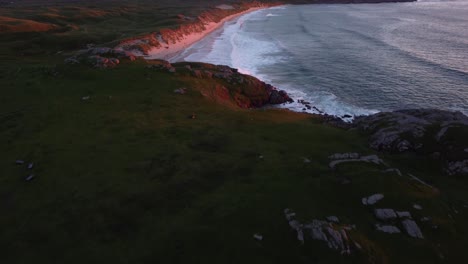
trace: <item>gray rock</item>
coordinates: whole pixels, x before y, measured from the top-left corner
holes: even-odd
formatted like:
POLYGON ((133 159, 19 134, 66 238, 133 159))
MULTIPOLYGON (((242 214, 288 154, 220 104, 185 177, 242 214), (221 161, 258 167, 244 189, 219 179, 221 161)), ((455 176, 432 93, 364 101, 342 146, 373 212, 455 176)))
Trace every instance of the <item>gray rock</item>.
POLYGON ((329 222, 338 223, 339 223, 339 218, 336 216, 329 216, 326 218, 329 222))
POLYGON ((21 165, 25 163, 25 161, 21 160, 16 160, 15 163, 19 165, 21 165))
POLYGON ((329 163, 329 167, 333 169, 338 165, 342 163, 353 162, 364 162, 378 164, 386 164, 376 155, 370 155, 366 156, 361 156, 360 158, 356 159, 340 159, 334 160, 329 163))
POLYGON ((25 179, 25 181, 29 181, 28 182, 33 180, 35 177, 35 175, 33 174, 28 175, 25 179))
POLYGON ((382 172, 387 173, 393 172, 400 176, 402 176, 402 174, 400 170, 396 168, 391 168, 387 169, 382 172))
POLYGON ((391 234, 400 233, 401 233, 400 229, 398 227, 391 225, 387 225, 375 224, 376 230, 387 233, 391 234))
POLYGON ((460 161, 455 161, 449 162, 446 170, 449 175, 458 175, 456 174, 464 175, 468 175, 468 159, 460 161))
POLYGON ((263 240, 263 236, 257 233, 253 235, 253 237, 255 240, 262 241, 263 240))
POLYGON ((330 155, 328 158, 332 160, 336 160, 351 159, 357 159, 361 156, 357 153, 337 153, 330 155))
POLYGON ((406 211, 396 211, 397 216, 400 218, 407 218, 411 219, 411 215, 410 212, 406 211))
POLYGON ((421 205, 417 204, 413 204, 413 208, 418 210, 422 210, 423 209, 421 205))
POLYGON ((393 220, 397 218, 397 216, 396 212, 392 209, 376 209, 375 208, 374 213, 377 219, 384 221, 393 220))
POLYGON ((416 238, 420 238, 420 239, 424 238, 422 233, 419 227, 414 220, 406 219, 401 222, 404 229, 409 236, 416 238))
POLYGON ((468 125, 468 117, 459 112, 453 112, 434 109, 410 109, 408 110, 400 110, 392 112, 383 112, 368 116, 364 116, 355 118, 354 123, 358 128, 371 133, 370 146, 375 149, 401 152, 410 150, 414 150, 416 145, 419 141, 427 132, 428 127, 440 124, 441 128, 434 137, 436 140, 440 140, 447 131, 449 127, 460 125, 468 125))
POLYGON ((365 205, 373 205, 377 203, 379 201, 384 198, 384 195, 379 193, 378 194, 370 195, 372 196, 362 198, 362 203, 365 205))
POLYGON ((184 88, 178 88, 180 89, 176 89, 175 88, 174 93, 181 94, 186 94, 186 90, 188 89, 184 88))
POLYGON ((34 163, 29 163, 27 167, 27 169, 32 169, 34 167, 34 163))
MULTIPOLYGON (((352 243, 349 238, 346 232, 349 228, 347 230, 347 226, 336 226, 329 222, 315 219, 310 222, 306 224, 302 224, 298 221, 294 219, 296 214, 290 209, 285 209, 284 212, 285 216, 288 221, 289 225, 297 234, 297 239, 303 244, 306 236, 311 239, 320 241, 324 241, 330 249, 337 250, 344 254, 350 254, 351 252, 350 243, 352 243)), ((332 220, 338 220, 336 216, 331 216, 332 220)))

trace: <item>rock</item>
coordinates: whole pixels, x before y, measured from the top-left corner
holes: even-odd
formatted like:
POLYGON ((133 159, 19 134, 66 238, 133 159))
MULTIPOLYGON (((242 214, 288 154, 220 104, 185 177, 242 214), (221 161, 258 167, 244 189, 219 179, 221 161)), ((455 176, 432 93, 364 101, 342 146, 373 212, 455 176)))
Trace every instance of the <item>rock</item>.
POLYGON ((410 212, 406 211, 396 211, 397 216, 400 218, 407 218, 411 219, 411 215, 410 212))
POLYGON ((354 118, 353 126, 357 128, 369 135, 369 146, 377 150, 393 152, 401 152, 412 151, 429 156, 436 160, 444 161, 447 174, 452 175, 468 175, 468 156, 464 150, 467 148, 463 135, 468 133, 468 117, 460 112, 454 112, 432 109, 411 109, 407 110, 400 110, 392 112, 384 112, 368 116, 354 118))
POLYGON ((288 208, 287 207, 284 211, 285 216, 288 221, 292 220, 296 215, 297 214, 288 208))
POLYGON ((377 165, 382 164, 386 165, 385 164, 377 155, 371 155, 367 156, 361 156, 360 158, 356 159, 351 159, 333 160, 333 161, 329 163, 329 167, 333 169, 338 165, 342 163, 353 162, 365 162, 377 164, 377 165))
POLYGON ((427 183, 415 176, 411 174, 408 174, 409 177, 413 180, 417 182, 430 188, 435 189, 433 186, 427 183))
POLYGON ((419 220, 422 222, 428 222, 432 220, 430 217, 423 217, 419 220))
POLYGON ((424 238, 422 233, 419 227, 414 220, 406 219, 401 222, 404 229, 408 235, 414 238, 420 238, 420 239, 424 238))
POLYGON ((440 140, 449 127, 459 125, 468 125, 468 118, 459 112, 454 112, 432 109, 411 109, 407 110, 400 110, 392 112, 384 112, 368 116, 357 117, 354 122, 357 127, 363 130, 371 133, 370 146, 374 149, 396 151, 404 151, 412 149, 419 140, 425 136, 428 127, 436 125, 440 125, 442 129, 433 137, 440 140), (405 138, 405 134, 410 136, 405 138))
POLYGON ((175 88, 174 93, 181 94, 186 94, 186 90, 188 89, 184 88, 178 88, 180 89, 176 89, 175 88))
POLYGON ((253 235, 253 237, 255 240, 262 241, 263 240, 263 236, 257 233, 253 235))
POLYGON ((32 169, 34 167, 34 163, 29 163, 27 167, 27 169, 32 169))
POLYGON ((466 148, 465 147, 464 152, 468 153, 468 148, 466 148))
POLYGON ((375 224, 376 230, 387 233, 391 234, 400 233, 401 233, 400 229, 398 227, 391 225, 387 225, 375 224))
POLYGON ((329 216, 326 218, 329 222, 338 223, 339 223, 339 218, 336 216, 329 216))
POLYGON ((270 95, 269 102, 271 104, 280 104, 288 102, 292 102, 292 100, 285 91, 279 90, 281 91, 273 90, 272 90, 270 95))
POLYGON ((377 219, 384 221, 393 220, 397 218, 396 212, 392 209, 376 209, 375 208, 374 213, 377 219))
POLYGON ((86 101, 90 99, 90 96, 85 96, 81 98, 82 101, 86 101))
POLYGON ((21 160, 16 160, 15 163, 19 165, 21 165, 25 163, 25 161, 21 160))
POLYGON ((360 155, 357 153, 337 153, 330 155, 328 158, 332 160, 336 160, 351 159, 359 159, 360 155))
POLYGON ((378 194, 370 195, 372 196, 362 198, 362 204, 365 205, 373 205, 377 203, 379 201, 384 198, 384 195, 379 193, 378 194))
POLYGON ((468 159, 460 161, 454 161, 448 162, 448 167, 447 165, 446 171, 448 174, 449 175, 468 175, 468 159))
POLYGON ((66 64, 75 65, 80 63, 80 60, 78 58, 74 57, 70 57, 70 58, 65 59, 65 61, 64 61, 66 64))
POLYGON ((312 161, 310 159, 303 157, 303 162, 305 163, 309 163, 312 161))
POLYGON ((423 209, 421 205, 417 204, 413 204, 413 208, 418 210, 422 210, 423 209))
POLYGON ((390 168, 383 171, 385 173, 394 172, 400 176, 403 176, 400 170, 396 168, 390 168))
POLYGON ((28 175, 25 179, 25 181, 28 181, 26 182, 32 181, 35 177, 35 175, 33 174, 28 175))

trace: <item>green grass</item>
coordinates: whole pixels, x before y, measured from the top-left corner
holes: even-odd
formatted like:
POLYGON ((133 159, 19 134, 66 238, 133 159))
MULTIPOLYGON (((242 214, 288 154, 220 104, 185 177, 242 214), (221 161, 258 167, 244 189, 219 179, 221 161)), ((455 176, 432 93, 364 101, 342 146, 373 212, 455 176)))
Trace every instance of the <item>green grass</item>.
POLYGON ((368 253, 346 257, 329 250, 319 242, 307 241, 303 247, 298 243, 283 216, 283 208, 293 208, 304 221, 336 214, 344 223, 357 224, 359 234, 376 250, 376 262, 419 262, 432 263, 440 250, 448 261, 461 258, 462 247, 466 244, 466 211, 459 202, 454 204, 459 212, 453 220, 446 215, 454 209, 446 205, 466 198, 466 185, 453 185, 450 180, 441 179, 439 171, 427 172, 416 157, 388 157, 389 162, 424 179, 434 177, 441 188, 440 195, 405 178, 381 172, 382 167, 362 164, 346 164, 333 171, 328 168, 328 155, 338 152, 374 153, 367 147, 366 138, 357 133, 326 126, 310 116, 279 110, 245 110, 221 105, 202 96, 199 91, 215 84, 216 80, 202 80, 145 69, 143 61, 109 70, 96 70, 83 67, 57 66, 58 77, 50 77, 48 67, 25 67, 20 71, 11 70, 3 75, 0 111, 0 168, 0 191, 3 207, 0 223, 3 228, 0 243, 6 263, 50 262, 52 258, 65 263, 155 263, 242 263, 311 263, 371 262, 368 253), (415 215, 430 216, 439 221, 440 230, 422 227, 426 240, 415 240, 402 235, 387 235, 374 231, 372 210, 361 205, 360 198, 380 191, 387 196, 379 206, 411 211, 412 203, 417 202, 425 207, 421 213, 412 211, 415 215), (22 179, 31 172, 15 163, 16 159, 33 160, 36 179, 28 183, 22 179), (264 242, 256 242, 251 236, 259 232, 265 236, 264 242), (189 88, 186 95, 174 94, 173 90, 182 87, 189 88), (339 180, 344 177, 351 179, 351 185, 342 185, 339 180), (303 157, 310 159, 312 163, 303 163, 303 157), (80 100, 84 96, 90 96, 89 101, 80 100), (193 112, 198 118, 189 119, 193 112))
MULTIPOLYGON (((365 135, 328 126, 308 115, 276 109, 243 109, 202 96, 219 84, 236 91, 249 89, 215 80, 188 77, 180 70, 175 74, 146 69, 144 61, 125 63, 114 69, 100 70, 63 64, 63 59, 72 51, 89 43, 105 45, 118 39, 176 25, 174 18, 178 13, 195 16, 217 1, 194 1, 161 1, 148 5, 141 1, 90 1, 86 8, 111 12, 103 17, 74 17, 78 12, 74 5, 59 4, 56 11, 49 9, 56 3, 0 8, 0 15, 65 25, 76 24, 79 29, 49 33, 3 34, 0 44, 0 149, 0 246, 2 263, 441 263, 463 263, 468 260, 463 251, 467 244, 468 201, 467 180, 444 176, 439 163, 415 154, 394 155, 378 153, 387 163, 402 170, 404 177, 382 172, 385 167, 368 164, 342 164, 335 171, 328 168, 329 154, 345 152, 374 153, 368 146, 365 135), (364 248, 363 252, 345 256, 330 250, 323 243, 308 240, 301 246, 282 214, 285 208, 293 208, 301 222, 336 214, 344 224, 355 224, 358 228, 351 234, 364 248), (403 234, 389 235, 375 231, 372 208, 361 205, 361 198, 378 192, 386 194, 378 206, 411 211, 415 219, 425 216, 432 217, 434 223, 421 225, 425 240, 412 239, 403 234), (406 174, 411 173, 437 187, 438 192, 412 180, 406 174), (35 163, 33 170, 14 163, 18 159, 35 163), (66 18, 43 17, 43 13, 54 11, 66 18), (172 92, 181 87, 188 88, 188 94, 180 95, 172 92), (262 243, 253 239, 254 232, 264 235, 262 243), (33 172, 37 177, 28 183, 23 179, 33 172), (412 210, 413 202, 422 205, 423 211, 412 210), (352 183, 343 185, 342 179, 347 179, 352 183), (305 157, 312 162, 303 163, 305 157), (196 119, 188 118, 195 113, 196 119)), ((459 138, 465 131, 451 130, 448 136, 459 138)))

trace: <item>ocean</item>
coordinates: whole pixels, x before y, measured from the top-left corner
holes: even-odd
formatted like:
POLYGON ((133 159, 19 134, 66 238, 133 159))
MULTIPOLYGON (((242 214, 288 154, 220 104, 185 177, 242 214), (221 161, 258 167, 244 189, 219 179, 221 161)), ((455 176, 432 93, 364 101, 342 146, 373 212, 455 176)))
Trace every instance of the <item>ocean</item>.
MULTIPOLYGON (((409 108, 434 108, 458 111, 468 114, 468 1, 440 2, 421 1, 410 3, 310 5, 290 5, 271 8, 250 13, 228 22, 222 27, 187 49, 171 61, 196 61, 227 65, 258 78, 288 92, 294 99, 308 101, 321 112, 339 116, 349 115, 353 116, 409 108)), ((319 112, 315 109, 305 109, 303 104, 297 102, 282 106, 296 111, 319 112)))

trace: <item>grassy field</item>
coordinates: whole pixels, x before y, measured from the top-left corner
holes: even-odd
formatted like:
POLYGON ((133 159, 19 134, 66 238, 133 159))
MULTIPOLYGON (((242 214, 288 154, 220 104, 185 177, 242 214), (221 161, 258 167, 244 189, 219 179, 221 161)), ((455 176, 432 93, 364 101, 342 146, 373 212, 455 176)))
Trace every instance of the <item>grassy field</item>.
MULTIPOLYGON (((159 7, 155 5, 136 11, 131 9, 125 14, 76 22, 80 30, 62 33, 3 34, 0 46, 0 206, 0 246, 2 263, 465 263, 468 259, 464 251, 468 243, 468 197, 466 180, 444 176, 439 166, 426 158, 410 154, 399 155, 377 154, 393 167, 399 168, 405 176, 381 172, 387 167, 363 163, 345 164, 331 171, 328 156, 334 153, 351 152, 373 154, 364 135, 325 125, 312 116, 275 109, 241 109, 223 105, 204 97, 200 91, 212 89, 222 81, 215 79, 200 79, 188 76, 178 70, 175 74, 147 69, 144 61, 125 63, 114 69, 102 70, 62 64, 64 56, 57 51, 70 51, 89 42, 100 44, 113 40, 121 34, 133 34, 175 22, 160 20, 182 12, 173 0, 174 8, 165 7, 164 15, 144 18, 153 23, 145 25, 143 17, 159 7), (307 240, 302 246, 283 215, 284 208, 292 208, 303 222, 335 215, 345 224, 356 224, 352 235, 364 249, 349 256, 330 250, 322 242, 307 240), (415 219, 431 217, 432 221, 419 225, 426 239, 413 239, 404 234, 387 234, 376 231, 372 208, 361 205, 361 198, 376 193, 383 193, 386 197, 376 207, 410 211, 415 219), (433 189, 411 179, 407 173, 411 173, 438 188, 433 189), (16 159, 34 163, 33 169, 15 163, 16 159), (174 89, 187 87, 187 94, 175 94, 174 89), (263 241, 253 239, 255 232, 263 235, 263 241), (414 210, 413 203, 420 204, 424 210, 414 210), (135 24, 128 24, 130 17, 137 17, 135 24), (32 181, 24 181, 31 174, 36 175, 32 181), (88 32, 81 30, 88 23, 88 32)), ((1 9, 1 17, 16 12, 40 14, 51 6, 42 9, 20 10, 1 9)), ((76 12, 70 11, 66 24, 76 12)))

